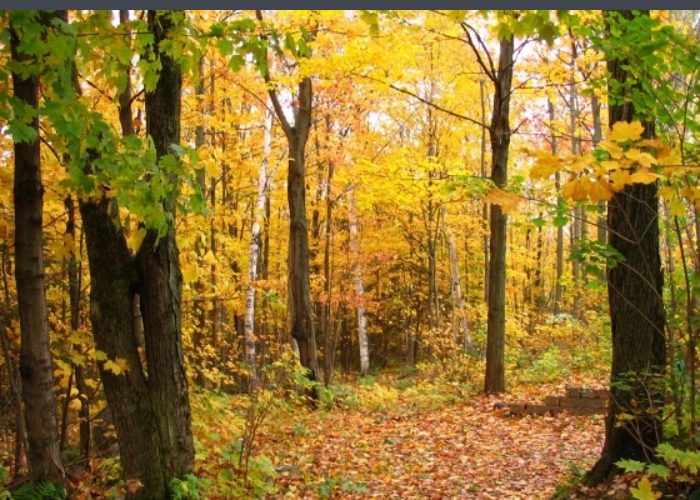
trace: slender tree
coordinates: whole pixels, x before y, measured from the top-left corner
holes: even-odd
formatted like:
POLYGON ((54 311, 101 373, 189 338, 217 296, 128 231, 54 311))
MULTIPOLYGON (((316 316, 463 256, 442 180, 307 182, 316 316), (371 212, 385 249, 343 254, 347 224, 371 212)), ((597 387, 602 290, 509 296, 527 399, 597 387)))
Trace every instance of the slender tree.
MULTIPOLYGON (((316 343, 312 307, 310 295, 310 271, 309 262, 310 256, 306 209, 305 154, 305 150, 311 126, 312 102, 312 82, 310 77, 303 77, 299 83, 297 96, 298 104, 294 106, 294 124, 290 123, 286 116, 268 68, 263 74, 277 118, 287 138, 289 153, 287 189, 290 223, 288 262, 289 307, 291 326, 291 335, 298 345, 301 364, 306 369, 308 378, 313 381, 317 381, 317 366, 316 343)), ((256 14, 259 21, 263 20, 263 12, 257 9, 256 14)))
POLYGON ((27 67, 33 70, 20 73, 13 71, 12 76, 15 99, 29 110, 17 113, 25 122, 24 137, 14 136, 14 148, 15 170, 13 191, 15 215, 15 269, 21 338, 19 369, 21 380, 28 447, 27 452, 31 480, 36 482, 49 480, 61 485, 65 476, 59 449, 52 363, 49 342, 43 246, 43 187, 41 177, 41 170, 38 109, 41 67, 35 53, 26 49, 32 45, 45 40, 45 35, 54 20, 62 16, 61 11, 47 12, 27 13, 23 23, 17 23, 15 18, 11 16, 10 43, 14 67, 27 67), (37 33, 44 33, 41 40, 35 39, 37 33))

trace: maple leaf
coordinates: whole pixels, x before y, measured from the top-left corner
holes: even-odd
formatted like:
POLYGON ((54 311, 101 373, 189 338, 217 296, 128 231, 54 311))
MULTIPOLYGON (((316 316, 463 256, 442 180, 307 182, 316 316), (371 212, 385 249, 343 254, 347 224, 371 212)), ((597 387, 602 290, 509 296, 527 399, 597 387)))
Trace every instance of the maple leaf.
POLYGON ((484 198, 484 202, 501 206, 501 208, 504 214, 512 213, 515 209, 520 201, 520 197, 518 195, 498 189, 490 189, 484 198))
POLYGON ((648 478, 644 476, 638 483, 638 488, 633 487, 629 489, 633 497, 637 500, 655 500, 661 497, 662 493, 653 491, 652 486, 648 478))
POLYGON ((562 162, 558 157, 550 153, 544 152, 539 152, 537 160, 535 164, 530 171, 530 177, 534 179, 544 179, 548 178, 562 168, 562 162))
POLYGON ((616 122, 610 135, 610 140, 620 143, 631 141, 635 141, 640 140, 645 127, 638 121, 634 121, 630 123, 623 121, 616 122))
POLYGON ((563 186, 562 190, 562 194, 565 198, 569 198, 575 201, 580 201, 586 199, 588 195, 584 185, 580 179, 574 179, 569 181, 563 186))
POLYGON ((588 194, 592 202, 596 203, 600 201, 608 201, 613 198, 614 193, 611 187, 604 179, 598 178, 596 182, 592 182, 588 190, 588 194))
POLYGON ((629 180, 633 183, 652 184, 662 177, 649 171, 641 169, 631 174, 629 180))

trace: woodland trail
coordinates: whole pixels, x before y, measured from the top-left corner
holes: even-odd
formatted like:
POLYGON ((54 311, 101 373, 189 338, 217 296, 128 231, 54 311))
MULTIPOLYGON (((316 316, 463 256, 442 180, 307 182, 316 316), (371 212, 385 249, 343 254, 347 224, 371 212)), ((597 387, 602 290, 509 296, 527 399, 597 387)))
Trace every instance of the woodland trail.
POLYGON ((437 410, 415 410, 407 400, 386 411, 360 411, 338 410, 316 415, 316 419, 292 422, 285 432, 266 436, 264 448, 283 462, 304 464, 283 473, 278 482, 287 492, 272 498, 310 498, 465 499, 534 500, 545 499, 575 470, 586 470, 598 458, 603 440, 603 416, 590 417, 561 415, 554 417, 507 417, 494 408, 495 398, 477 397, 437 410), (363 492, 356 491, 359 484, 364 484, 363 492))

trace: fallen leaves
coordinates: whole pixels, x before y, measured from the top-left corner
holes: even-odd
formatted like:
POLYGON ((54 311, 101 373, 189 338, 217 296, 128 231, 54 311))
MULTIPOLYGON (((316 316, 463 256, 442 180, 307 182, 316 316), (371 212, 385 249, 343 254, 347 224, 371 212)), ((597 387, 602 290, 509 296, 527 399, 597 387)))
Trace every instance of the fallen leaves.
POLYGON ((552 417, 504 418, 501 412, 493 410, 495 399, 477 397, 439 410, 422 410, 412 407, 409 400, 402 397, 391 410, 335 410, 327 413, 311 415, 303 420, 304 436, 295 436, 300 424, 296 422, 278 431, 286 435, 266 435, 262 450, 269 456, 278 456, 279 465, 303 462, 297 473, 287 472, 281 475, 280 485, 283 492, 274 498, 319 498, 317 486, 332 477, 339 484, 363 484, 366 493, 353 493, 351 488, 337 488, 331 498, 442 499, 446 498, 538 500, 548 498, 574 468, 587 469, 599 455, 603 431, 602 417, 552 417))

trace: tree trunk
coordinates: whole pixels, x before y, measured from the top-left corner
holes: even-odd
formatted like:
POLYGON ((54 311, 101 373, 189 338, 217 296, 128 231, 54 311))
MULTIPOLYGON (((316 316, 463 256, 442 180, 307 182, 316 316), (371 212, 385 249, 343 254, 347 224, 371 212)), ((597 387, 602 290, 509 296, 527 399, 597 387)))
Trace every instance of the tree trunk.
MULTIPOLYGON (((555 289, 554 306, 553 311, 555 315, 561 314, 561 306, 563 299, 563 285, 561 284, 564 268, 564 253, 563 242, 564 238, 562 225, 558 223, 556 233, 556 270, 555 289)), ((551 151, 555 156, 558 152, 558 144, 556 135, 554 131, 554 106, 550 99, 548 106, 551 131, 551 151)), ((561 186, 560 173, 556 171, 555 178, 555 186, 558 192, 561 186)))
POLYGON ((268 168, 271 151, 273 116, 269 109, 265 115, 265 127, 263 143, 263 158, 260 168, 258 184, 258 193, 255 208, 255 214, 251 230, 249 269, 249 283, 247 287, 244 318, 245 324, 245 351, 248 374, 248 392, 252 393, 257 389, 258 381, 256 367, 255 332, 254 328, 255 312, 255 283, 258 278, 258 264, 260 253, 260 238, 261 228, 260 223, 264 214, 268 183, 268 168))
POLYGON ((151 404, 148 385, 140 360, 133 316, 133 292, 139 279, 120 226, 115 226, 113 217, 116 204, 105 197, 100 200, 81 201, 80 208, 90 268, 90 314, 93 333, 97 349, 106 353, 109 360, 124 359, 129 367, 121 376, 104 369, 103 363, 99 364, 101 378, 115 425, 125 480, 139 480, 143 487, 127 497, 134 500, 166 500, 167 485, 160 434, 151 404))
MULTIPOLYGON (((485 393, 505 393, 505 369, 504 358, 505 336, 505 303, 507 232, 507 218, 499 205, 492 204, 490 210, 490 260, 486 366, 485 393)), ((507 168, 511 130, 509 123, 510 101, 513 67, 514 39, 512 35, 507 40, 500 41, 500 52, 497 77, 495 81, 494 101, 492 119, 489 127, 492 155, 491 179, 498 188, 504 187, 507 181, 507 168)))
MULTIPOLYGON (((586 477, 589 484, 601 482, 617 472, 616 462, 621 459, 650 461, 663 432, 660 419, 649 411, 654 406, 663 404, 663 384, 659 384, 666 360, 665 337, 665 318, 662 297, 663 280, 659 247, 659 234, 657 184, 632 184, 614 195, 608 206, 608 222, 610 244, 625 257, 624 262, 608 271, 608 288, 613 348, 610 404, 606 421, 606 437, 601 457, 586 477), (622 412, 631 413, 629 408, 635 408, 633 418, 618 422, 618 417, 622 412), (631 390, 624 390, 614 383, 623 379, 631 386, 631 390), (632 372, 636 378, 630 381, 623 375, 632 372)), ((607 65, 612 81, 607 90, 612 94, 616 87, 624 88, 628 78, 627 61, 608 55, 607 65)), ((625 104, 611 104, 609 110, 610 127, 620 121, 630 121, 636 118, 633 101, 618 99, 625 104)), ((633 20, 635 16, 648 16, 650 11, 608 11, 606 15, 608 27, 619 23, 618 19, 633 20)), ((654 124, 647 121, 643 137, 654 138, 654 124)), ((624 22, 617 28, 624 30, 624 22)))
MULTIPOLYGON (((162 439, 163 455, 168 479, 191 472, 193 468, 194 454, 188 386, 184 364, 181 337, 181 313, 182 276, 179 264, 179 254, 175 238, 175 223, 171 218, 165 233, 159 237, 157 231, 149 228, 136 258, 141 290, 141 299, 148 370, 149 391, 159 433, 162 439)), ((180 144, 180 101, 182 82, 181 70, 178 63, 160 49, 160 44, 167 40, 170 31, 176 28, 176 19, 183 14, 171 11, 162 12, 150 10, 148 14, 149 31, 154 35, 153 53, 161 61, 161 68, 155 89, 145 94, 147 132, 152 138, 158 158, 172 153, 171 144, 180 144)), ((165 202, 167 211, 175 216, 174 194, 165 202)))
MULTIPOLYGON (((76 245, 75 203, 70 195, 65 202, 66 210, 68 214, 68 222, 66 226, 66 233, 73 243, 73 249, 68 265, 71 331, 76 332, 81 327, 81 271, 82 267, 75 255, 76 248, 82 250, 82 245, 76 245)), ((73 370, 80 403, 79 418, 79 430, 80 442, 79 446, 81 457, 89 469, 90 443, 90 437, 91 431, 89 397, 87 391, 87 385, 85 371, 85 367, 79 364, 73 364, 73 370)), ((81 354, 86 354, 82 352, 82 347, 76 343, 73 347, 75 351, 81 354)), ((71 399, 69 394, 67 400, 71 399)))
POLYGON ((356 299, 358 303, 356 311, 358 324, 358 339, 360 358, 360 363, 361 375, 366 376, 369 372, 369 350, 367 330, 367 322, 364 303, 364 288, 362 276, 362 269, 359 259, 359 247, 357 223, 356 210, 354 196, 354 185, 351 184, 348 190, 348 215, 350 239, 350 243, 354 261, 353 270, 355 286, 356 299))
MULTIPOLYGON (((21 339, 19 370, 21 377, 28 445, 27 455, 31 480, 35 482, 49 480, 60 486, 64 481, 65 475, 59 450, 53 375, 50 349, 45 288, 45 271, 43 251, 43 186, 41 180, 39 129, 39 120, 36 114, 28 123, 34 136, 14 143, 15 172, 14 178, 15 240, 15 270, 21 339)), ((39 78, 35 75, 24 77, 20 74, 12 73, 14 97, 23 105, 37 111, 39 102, 39 78)), ((20 64, 34 63, 33 57, 18 51, 24 35, 20 27, 10 25, 10 42, 13 60, 20 64)), ((41 13, 39 20, 43 29, 48 29, 52 20, 60 14, 41 13)))
MULTIPOLYGON (((297 137, 290 145, 289 172, 288 181, 288 199, 290 214, 290 229, 288 267, 289 279, 289 304, 291 324, 291 334, 298 344, 301 364, 307 370, 307 374, 310 380, 316 381, 317 366, 316 351, 316 343, 310 295, 309 242, 307 229, 305 191, 304 140, 301 145, 297 137)), ((308 81, 309 93, 312 82, 308 81)))
POLYGON ((454 307, 453 334, 455 343, 459 342, 461 336, 463 339, 463 346, 465 350, 471 347, 472 342, 467 319, 463 306, 462 289, 461 291, 459 262, 457 256, 457 252, 454 234, 448 234, 447 239, 450 266, 451 288, 454 307))
MULTIPOLYGON (((592 140, 593 140, 594 149, 602 139, 601 106, 598 97, 594 94, 591 98, 591 104, 593 119, 593 127, 594 127, 592 140)), ((600 212, 597 221, 597 242, 604 244, 607 242, 606 201, 599 201, 598 205, 600 212)))
MULTIPOLYGON (((489 296, 489 259, 490 255, 489 246, 489 235, 485 228, 489 225, 489 208, 487 203, 483 203, 482 212, 482 218, 484 225, 483 245, 484 265, 484 299, 488 304, 489 296)), ((481 177, 486 180, 486 128, 482 126, 481 135, 481 148, 480 153, 481 177)), ((480 90, 481 118, 482 124, 486 122, 485 84, 484 80, 480 80, 480 90)))

